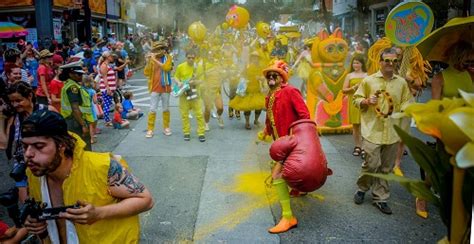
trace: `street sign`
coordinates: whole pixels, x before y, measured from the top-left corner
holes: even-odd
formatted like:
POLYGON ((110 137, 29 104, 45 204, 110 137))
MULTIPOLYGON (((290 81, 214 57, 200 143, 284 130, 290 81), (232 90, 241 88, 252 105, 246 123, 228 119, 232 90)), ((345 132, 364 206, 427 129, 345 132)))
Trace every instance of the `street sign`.
POLYGON ((392 9, 387 18, 385 24, 385 32, 387 37, 395 44, 399 46, 411 46, 415 45, 431 32, 434 21, 434 16, 432 11, 429 6, 421 2, 402 2, 392 9))

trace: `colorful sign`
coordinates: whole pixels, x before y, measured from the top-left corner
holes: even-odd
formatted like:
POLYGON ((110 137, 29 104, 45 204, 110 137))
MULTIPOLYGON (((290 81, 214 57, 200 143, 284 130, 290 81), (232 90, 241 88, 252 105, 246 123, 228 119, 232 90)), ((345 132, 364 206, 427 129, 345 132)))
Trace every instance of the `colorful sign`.
POLYGON ((411 46, 415 45, 431 32, 434 21, 434 16, 429 6, 421 2, 402 2, 395 7, 389 14, 385 23, 385 32, 387 37, 395 44, 401 46, 411 46))

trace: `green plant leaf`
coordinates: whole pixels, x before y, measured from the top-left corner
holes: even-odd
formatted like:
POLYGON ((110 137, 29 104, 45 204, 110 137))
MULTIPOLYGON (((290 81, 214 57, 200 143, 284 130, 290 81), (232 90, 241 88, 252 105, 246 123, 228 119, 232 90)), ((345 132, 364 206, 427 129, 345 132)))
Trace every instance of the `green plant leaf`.
MULTIPOLYGON (((417 138, 410 135, 399 127, 395 125, 394 127, 397 133, 400 137, 403 142, 408 148, 412 156, 416 162, 425 171, 430 175, 437 177, 442 173, 442 169, 438 169, 436 165, 436 151, 417 138)), ((438 184, 435 181, 434 184, 438 184)))
POLYGON ((469 142, 464 145, 458 152, 455 157, 456 161, 456 165, 460 168, 466 169, 469 168, 474 167, 474 142, 469 142))
POLYGON ((438 207, 440 206, 440 201, 431 191, 426 185, 424 181, 419 180, 415 180, 408 178, 391 174, 369 173, 364 173, 364 175, 368 175, 374 177, 389 181, 393 181, 397 182, 407 189, 407 191, 411 193, 414 196, 431 202, 438 207))
POLYGON ((461 96, 465 101, 468 104, 472 107, 474 107, 474 93, 468 93, 462 90, 458 89, 459 92, 461 96))
POLYGON ((462 108, 457 108, 450 112, 449 119, 472 141, 474 141, 474 107, 460 107, 462 108))

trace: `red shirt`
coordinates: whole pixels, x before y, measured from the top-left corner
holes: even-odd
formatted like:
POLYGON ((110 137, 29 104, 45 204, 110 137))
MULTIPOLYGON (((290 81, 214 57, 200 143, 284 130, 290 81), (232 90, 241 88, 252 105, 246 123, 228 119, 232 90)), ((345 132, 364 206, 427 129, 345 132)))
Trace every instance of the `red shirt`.
POLYGON ((119 111, 115 111, 114 114, 113 122, 116 123, 121 124, 123 121, 121 114, 119 111))
MULTIPOLYGON (((275 100, 272 108, 268 108, 270 95, 266 96, 266 103, 267 111, 269 110, 272 109, 275 122, 275 126, 279 137, 283 136, 288 135, 289 131, 290 125, 294 122, 301 119, 310 119, 309 111, 299 90, 291 85, 286 84, 282 84, 280 90, 275 92, 275 100)), ((268 134, 273 136, 273 129, 267 112, 266 120, 266 127, 265 129, 268 134)))
POLYGON ((52 69, 46 65, 40 64, 37 70, 38 82, 38 86, 36 91, 36 95, 39 96, 44 97, 46 96, 43 90, 43 88, 41 84, 41 80, 40 77, 43 76, 45 77, 46 86, 48 87, 50 82, 54 78, 54 74, 52 69))
MULTIPOLYGON (((62 97, 61 96, 61 89, 63 88, 64 84, 64 83, 59 80, 53 79, 52 79, 50 83, 49 88, 50 95, 54 95, 53 94, 58 98, 62 97)), ((52 102, 52 104, 51 105, 56 108, 59 113, 61 110, 61 103, 59 102, 52 102)))

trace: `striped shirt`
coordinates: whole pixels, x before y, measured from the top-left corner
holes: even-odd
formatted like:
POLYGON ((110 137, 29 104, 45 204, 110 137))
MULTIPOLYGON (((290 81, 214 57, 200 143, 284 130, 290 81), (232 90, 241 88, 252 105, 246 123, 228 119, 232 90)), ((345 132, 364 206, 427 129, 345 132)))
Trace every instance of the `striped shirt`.
MULTIPOLYGON (((108 66, 107 77, 106 81, 111 91, 115 91, 116 89, 116 73, 112 67, 110 66, 108 66)), ((106 84, 101 74, 100 87, 99 85, 101 92, 106 91, 106 84)))

